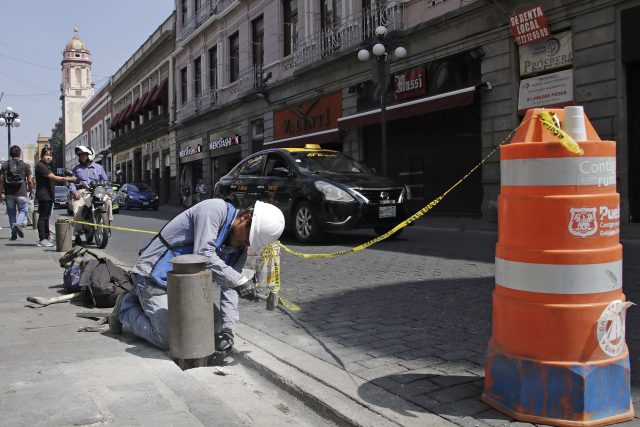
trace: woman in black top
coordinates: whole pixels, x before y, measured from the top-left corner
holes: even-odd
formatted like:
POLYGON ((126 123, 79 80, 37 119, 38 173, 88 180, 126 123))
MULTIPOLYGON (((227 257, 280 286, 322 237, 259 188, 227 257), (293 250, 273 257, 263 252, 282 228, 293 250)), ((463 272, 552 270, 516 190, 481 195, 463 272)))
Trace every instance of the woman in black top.
POLYGON ((38 202, 38 209, 39 217, 37 226, 38 226, 39 239, 38 246, 45 247, 53 247, 54 243, 50 239, 49 222, 55 197, 55 182, 73 182, 77 179, 74 177, 63 177, 54 175, 50 167, 52 159, 51 149, 45 146, 41 151, 40 160, 35 167, 36 185, 36 199, 38 202))

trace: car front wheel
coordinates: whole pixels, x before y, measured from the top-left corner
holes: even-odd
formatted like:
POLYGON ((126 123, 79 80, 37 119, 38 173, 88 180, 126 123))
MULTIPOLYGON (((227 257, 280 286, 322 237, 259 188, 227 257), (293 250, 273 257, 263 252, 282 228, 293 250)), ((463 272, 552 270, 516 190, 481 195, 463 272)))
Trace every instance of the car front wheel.
POLYGON ((294 233, 297 240, 302 243, 311 243, 317 241, 321 234, 318 225, 317 217, 314 212, 312 205, 308 202, 303 202, 296 206, 294 213, 294 233))

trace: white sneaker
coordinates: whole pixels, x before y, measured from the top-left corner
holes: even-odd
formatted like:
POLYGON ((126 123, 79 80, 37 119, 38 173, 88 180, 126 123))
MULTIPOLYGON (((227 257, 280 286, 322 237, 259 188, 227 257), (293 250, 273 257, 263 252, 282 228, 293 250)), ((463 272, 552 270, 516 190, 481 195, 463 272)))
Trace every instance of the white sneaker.
POLYGON ((53 247, 54 245, 54 243, 49 240, 44 239, 40 241, 37 244, 38 247, 53 247))

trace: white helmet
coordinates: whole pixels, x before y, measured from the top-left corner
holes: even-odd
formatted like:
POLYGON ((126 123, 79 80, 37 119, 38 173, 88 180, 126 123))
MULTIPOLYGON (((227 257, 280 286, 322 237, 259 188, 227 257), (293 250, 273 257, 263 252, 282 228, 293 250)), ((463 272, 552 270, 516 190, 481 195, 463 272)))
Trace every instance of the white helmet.
POLYGON ((249 238, 250 246, 253 251, 257 251, 266 246, 276 241, 281 235, 284 229, 285 221, 283 213, 280 209, 273 205, 259 201, 256 201, 253 212, 249 238))
POLYGON ((81 153, 87 153, 89 156, 89 161, 93 161, 95 157, 95 153, 94 150, 90 147, 82 146, 84 145, 80 145, 75 148, 75 154, 78 155, 81 153))

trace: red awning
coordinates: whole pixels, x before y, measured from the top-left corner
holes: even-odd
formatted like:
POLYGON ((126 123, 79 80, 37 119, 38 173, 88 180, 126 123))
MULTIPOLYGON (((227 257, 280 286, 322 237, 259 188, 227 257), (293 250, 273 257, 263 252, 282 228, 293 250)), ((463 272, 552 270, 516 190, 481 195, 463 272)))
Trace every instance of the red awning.
POLYGON ((137 106, 139 102, 139 97, 132 102, 132 103, 127 113, 126 117, 132 120, 135 120, 137 115, 137 106))
POLYGON ((113 117, 110 124, 110 129, 114 131, 117 129, 118 121, 119 123, 120 117, 122 112, 117 112, 113 117))
POLYGON ((164 79, 157 87, 155 91, 147 101, 147 107, 151 108, 153 105, 168 104, 168 79, 164 79))
POLYGON ((144 108, 149 109, 152 104, 151 105, 151 100, 154 96, 156 91, 157 91, 158 87, 157 85, 154 85, 149 91, 146 96, 144 102, 145 103, 141 106, 144 108))
MULTIPOLYGON (((389 106, 386 109, 387 121, 395 120, 468 105, 473 103, 476 86, 466 88, 418 99, 389 106)), ((340 129, 359 127, 375 124, 380 122, 381 108, 376 109, 344 117, 338 118, 338 125, 340 129)))
POLYGON ((306 144, 319 144, 339 141, 340 136, 338 128, 335 128, 324 131, 307 134, 273 141, 264 143, 265 148, 283 148, 302 147, 306 144))

